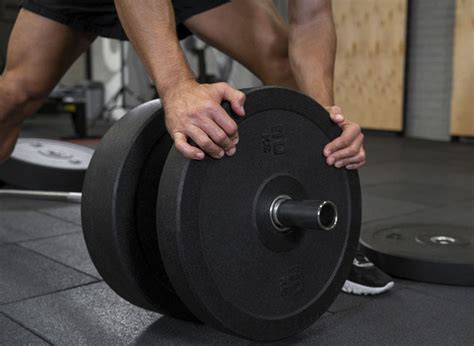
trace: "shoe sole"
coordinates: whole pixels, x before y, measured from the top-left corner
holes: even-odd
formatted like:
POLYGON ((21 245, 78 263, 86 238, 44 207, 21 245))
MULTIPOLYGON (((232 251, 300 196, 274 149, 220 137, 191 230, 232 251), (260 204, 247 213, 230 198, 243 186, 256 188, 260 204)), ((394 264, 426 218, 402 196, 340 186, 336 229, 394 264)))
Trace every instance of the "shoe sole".
POLYGON ((370 287, 361 285, 350 281, 346 281, 342 289, 343 292, 356 295, 377 295, 385 292, 389 290, 394 286, 394 282, 393 281, 382 287, 370 287))

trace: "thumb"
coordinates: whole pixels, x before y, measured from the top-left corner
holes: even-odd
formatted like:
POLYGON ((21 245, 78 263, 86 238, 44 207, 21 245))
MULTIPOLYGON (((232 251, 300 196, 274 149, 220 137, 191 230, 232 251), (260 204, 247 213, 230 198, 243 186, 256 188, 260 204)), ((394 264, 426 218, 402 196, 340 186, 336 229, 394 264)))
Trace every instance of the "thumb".
POLYGON ((336 123, 339 124, 343 122, 344 121, 344 117, 343 117, 341 108, 337 106, 328 106, 330 107, 325 107, 328 112, 329 112, 331 120, 336 123))
POLYGON ((237 115, 241 116, 245 115, 244 105, 246 97, 242 91, 232 88, 229 84, 225 83, 217 83, 216 85, 221 94, 222 99, 230 102, 232 109, 237 115))

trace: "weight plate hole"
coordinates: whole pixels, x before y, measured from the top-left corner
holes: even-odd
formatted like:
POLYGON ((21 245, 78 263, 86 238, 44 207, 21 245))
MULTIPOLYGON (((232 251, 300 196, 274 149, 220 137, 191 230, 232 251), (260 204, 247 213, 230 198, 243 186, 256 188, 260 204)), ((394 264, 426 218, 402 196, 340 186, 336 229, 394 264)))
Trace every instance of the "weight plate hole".
POLYGON ((326 230, 330 230, 334 228, 337 223, 338 218, 337 209, 333 202, 327 201, 325 201, 320 207, 318 211, 318 221, 322 228, 326 230))
POLYGON ((58 150, 51 149, 47 149, 45 150, 39 150, 38 152, 44 156, 56 159, 68 159, 72 157, 72 155, 68 153, 58 150))
POLYGON ((455 238, 446 236, 432 236, 434 237, 430 237, 430 241, 436 244, 443 245, 449 245, 454 244, 458 241, 455 238))

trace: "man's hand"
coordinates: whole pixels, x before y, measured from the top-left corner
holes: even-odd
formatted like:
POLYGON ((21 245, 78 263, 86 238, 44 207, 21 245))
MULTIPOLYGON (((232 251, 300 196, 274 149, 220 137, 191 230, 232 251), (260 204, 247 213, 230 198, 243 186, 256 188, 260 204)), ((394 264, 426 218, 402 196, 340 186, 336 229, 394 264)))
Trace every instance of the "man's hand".
POLYGON ((165 120, 168 131, 175 143, 176 147, 186 158, 200 160, 204 158, 206 153, 214 158, 219 159, 225 155, 232 156, 236 151, 236 145, 239 141, 237 124, 221 106, 221 101, 229 101, 234 112, 241 117, 245 115, 244 106, 245 94, 238 90, 234 89, 225 83, 207 84, 200 84, 192 80, 181 83, 162 96, 163 105, 165 110, 165 120), (189 144, 187 139, 192 139, 198 147, 189 144))
POLYGON ((224 83, 210 84, 201 85, 196 82, 177 38, 175 17, 171 1, 143 0, 139 1, 129 0, 115 0, 116 9, 123 27, 155 83, 164 107, 166 125, 169 133, 174 140, 177 148, 185 157, 192 159, 203 159, 206 153, 215 158, 221 158, 226 154, 230 156, 235 153, 238 140, 237 125, 220 105, 223 100, 229 101, 234 112, 240 116, 244 115, 243 105, 245 100, 245 95, 224 83), (193 146, 188 143, 188 139, 192 139, 198 147, 193 146))
POLYGON ((342 134, 337 138, 325 146, 323 152, 328 165, 333 165, 338 168, 343 167, 350 169, 357 169, 364 165, 366 161, 366 154, 363 145, 364 134, 363 136, 360 126, 355 123, 345 120, 339 107, 335 106, 326 108, 330 114, 331 120, 337 124, 342 130, 342 134))

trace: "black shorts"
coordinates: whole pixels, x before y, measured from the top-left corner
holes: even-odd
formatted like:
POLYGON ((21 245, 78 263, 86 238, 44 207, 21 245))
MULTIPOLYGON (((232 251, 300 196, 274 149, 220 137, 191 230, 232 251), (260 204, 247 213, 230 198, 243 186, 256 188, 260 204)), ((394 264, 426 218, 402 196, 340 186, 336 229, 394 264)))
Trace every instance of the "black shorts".
MULTIPOLYGON (((123 40, 127 40, 127 36, 119 20, 114 4, 114 0, 24 0, 21 6, 25 9, 78 30, 95 34, 99 36, 123 40)), ((191 33, 183 23, 187 19, 195 15, 228 2, 230 0, 172 0, 176 19, 177 31, 179 39, 189 36, 191 33)))

